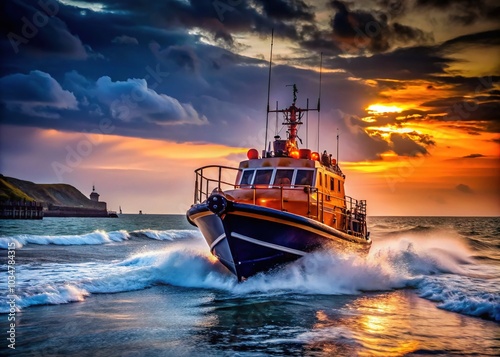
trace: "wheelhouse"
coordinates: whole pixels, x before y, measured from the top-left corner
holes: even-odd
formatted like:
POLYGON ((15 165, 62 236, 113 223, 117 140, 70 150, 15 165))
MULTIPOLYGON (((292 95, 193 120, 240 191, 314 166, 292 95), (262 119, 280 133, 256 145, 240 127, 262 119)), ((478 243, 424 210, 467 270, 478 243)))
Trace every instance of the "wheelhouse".
POLYGON ((260 185, 272 187, 273 186, 288 186, 292 187, 299 186, 312 186, 314 183, 314 178, 315 170, 312 169, 281 167, 273 168, 263 167, 265 168, 253 168, 243 169, 238 181, 235 184, 241 187, 251 187, 255 185, 260 185))

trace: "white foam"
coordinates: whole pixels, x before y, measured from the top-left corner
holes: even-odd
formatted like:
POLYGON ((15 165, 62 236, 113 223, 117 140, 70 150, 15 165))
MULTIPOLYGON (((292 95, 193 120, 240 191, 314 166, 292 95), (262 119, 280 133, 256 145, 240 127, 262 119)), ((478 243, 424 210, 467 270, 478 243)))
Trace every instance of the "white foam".
POLYGON ((181 240, 189 238, 200 235, 198 230, 160 230, 142 229, 144 230, 139 230, 131 232, 131 235, 141 235, 151 239, 159 240, 163 241, 167 240, 170 241, 181 240))
POLYGON ((7 249, 9 243, 14 243, 18 249, 27 244, 31 244, 46 245, 50 244, 59 245, 96 245, 114 242, 120 242, 129 239, 129 235, 127 231, 123 230, 111 232, 107 232, 99 230, 93 232, 81 235, 61 235, 53 236, 45 235, 19 235, 12 237, 5 238, 5 237, 0 238, 0 248, 7 249))
MULTIPOLYGON (((33 293, 24 292, 18 295, 15 295, 15 309, 18 311, 29 306, 63 304, 73 302, 82 301, 91 294, 85 290, 70 284, 66 284, 61 286, 54 286, 48 285, 43 287, 40 291, 33 293)), ((6 297, 5 300, 0 302, 0 313, 9 313, 10 307, 6 297)))
MULTIPOLYGON (((308 294, 360 294, 366 291, 384 291, 409 287, 417 289, 421 297, 438 302, 439 308, 500 321, 500 298, 497 287, 499 283, 495 269, 486 272, 470 259, 471 252, 461 244, 451 244, 445 240, 435 239, 431 242, 421 242, 412 238, 394 238, 374 246, 369 256, 344 255, 326 251, 312 253, 288 265, 273 271, 256 275, 239 284, 234 277, 208 252, 205 242, 198 240, 187 241, 180 245, 170 245, 162 250, 148 251, 136 254, 120 262, 99 265, 99 274, 95 274, 97 263, 46 265, 44 269, 36 267, 43 275, 37 276, 33 266, 17 276, 22 280, 24 276, 37 281, 35 292, 23 288, 26 284, 19 280, 19 286, 23 291, 18 306, 23 307, 38 304, 55 304, 82 300, 90 293, 112 293, 144 289, 159 284, 223 290, 236 295, 261 294, 269 295, 293 293, 308 294), (65 279, 59 283, 49 280, 62 275, 65 279), (471 290, 471 286, 475 286, 477 290, 471 290)), ((181 236, 188 237, 189 231, 181 232, 181 236)))
POLYGON ((17 250, 28 244, 46 245, 50 244, 59 245, 93 245, 106 244, 114 242, 122 242, 129 239, 134 236, 139 236, 162 241, 181 241, 196 237, 200 239, 201 235, 198 230, 157 230, 146 229, 134 231, 130 233, 125 230, 114 231, 108 232, 100 230, 96 230, 90 233, 79 235, 19 235, 11 237, 0 237, 0 249, 7 249, 12 248, 12 242, 17 250))

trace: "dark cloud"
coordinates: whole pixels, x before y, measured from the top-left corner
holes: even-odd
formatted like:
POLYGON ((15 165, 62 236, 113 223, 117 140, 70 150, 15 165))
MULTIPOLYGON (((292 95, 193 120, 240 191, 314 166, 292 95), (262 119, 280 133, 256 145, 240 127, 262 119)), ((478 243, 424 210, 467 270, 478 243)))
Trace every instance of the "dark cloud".
POLYGON ((125 82, 114 82, 108 77, 100 77, 95 84, 94 96, 99 102, 105 106, 113 119, 127 122, 134 121, 150 121, 159 124, 203 124, 207 122, 206 118, 199 115, 190 104, 181 104, 178 100, 163 94, 159 94, 153 90, 149 89, 145 80, 141 79, 129 79, 125 82))
POLYGON ((68 28, 65 22, 59 17, 60 5, 57 1, 38 2, 32 1, 13 0, 2 2, 2 8, 0 12, 0 29, 2 36, 1 48, 3 53, 12 53, 17 54, 21 51, 28 51, 31 55, 42 56, 61 56, 66 58, 79 59, 86 59, 88 55, 83 43, 78 36, 72 33, 68 28))
POLYGON ((332 35, 337 45, 345 51, 352 54, 373 53, 385 52, 391 49, 398 43, 406 45, 410 44, 420 44, 433 41, 432 35, 416 28, 393 21, 389 22, 389 15, 393 8, 389 7, 386 12, 374 10, 370 11, 360 10, 356 10, 350 11, 346 2, 335 0, 331 0, 330 5, 336 12, 331 21, 332 35))
POLYGON ((185 45, 183 46, 171 46, 166 49, 162 50, 159 44, 153 42, 150 46, 151 50, 157 59, 162 62, 171 61, 178 67, 187 69, 193 72, 199 72, 200 61, 193 47, 185 45))
POLYGON ((485 157, 484 155, 480 154, 479 154, 475 153, 477 154, 472 154, 465 156, 462 157, 464 158, 478 158, 485 157))
POLYGON ((467 194, 471 194, 475 192, 471 189, 471 187, 465 184, 459 184, 455 187, 455 191, 456 190, 462 193, 467 194))
POLYGON ((207 118, 197 112, 190 103, 181 103, 176 99, 164 94, 160 94, 148 87, 146 80, 142 79, 129 79, 125 81, 113 81, 108 77, 101 77, 94 83, 74 71, 66 74, 64 84, 75 92, 76 96, 67 89, 63 89, 59 83, 48 74, 40 71, 32 71, 29 75, 15 74, 0 78, 0 86, 2 93, 2 102, 8 111, 32 116, 34 120, 46 117, 61 117, 68 109, 75 112, 71 114, 66 113, 66 117, 71 117, 75 120, 85 122, 89 116, 108 117, 115 121, 127 123, 136 122, 143 123, 147 122, 159 125, 185 124, 202 125, 207 123, 207 118))
MULTIPOLYGON (((435 118, 463 128, 477 135, 485 130, 497 132, 498 94, 494 90, 499 77, 469 78, 449 73, 449 68, 459 62, 452 54, 471 45, 498 46, 498 31, 493 31, 461 36, 441 44, 434 44, 429 34, 404 20, 413 14, 413 3, 396 0, 379 0, 370 4, 331 0, 328 10, 332 21, 317 25, 319 10, 324 10, 318 3, 303 0, 243 1, 170 0, 151 2, 128 0, 102 0, 102 11, 93 11, 76 2, 55 2, 58 11, 27 44, 21 44, 17 55, 5 35, 1 40, 2 56, 0 79, 2 91, 2 123, 77 131, 91 130, 104 118, 112 120, 118 135, 185 141, 202 141, 236 145, 264 147, 264 139, 255 133, 264 126, 267 82, 267 64, 263 56, 252 58, 241 55, 240 38, 258 35, 264 38, 274 29, 276 43, 287 39, 293 42, 294 58, 280 57, 282 65, 274 65, 271 93, 272 106, 278 99, 280 107, 289 106, 291 95, 284 86, 295 82, 299 87, 299 104, 304 107, 308 96, 313 107, 318 91, 318 73, 305 67, 318 67, 319 51, 323 51, 322 106, 322 143, 333 146, 336 129, 341 128, 344 160, 378 159, 382 153, 392 150, 401 155, 425 155, 434 138, 416 133, 394 134, 389 137, 367 129, 371 124, 358 119, 366 115, 364 108, 380 100, 380 91, 404 89, 410 81, 426 80, 436 93, 436 100, 426 103, 428 110, 409 110, 399 114, 407 120, 391 115, 376 118, 377 125, 397 125, 415 120, 426 120, 427 115, 448 112, 448 116, 435 118), (458 120, 458 112, 448 111, 457 105, 478 103, 469 117, 458 120), (442 86, 454 91, 447 100, 440 97, 442 86), (65 120, 45 120, 59 117, 65 120)), ((1 26, 4 34, 22 31, 22 16, 31 20, 40 9, 37 0, 13 0, 2 3, 1 26)), ((421 2, 420 9, 435 8, 421 2)))
POLYGON ((260 0, 256 2, 259 2, 265 12, 269 17, 278 19, 295 20, 303 20, 310 21, 314 20, 314 15, 312 7, 301 0, 276 0, 272 1, 264 0, 260 0))
POLYGON ((453 46, 460 45, 464 46, 473 45, 500 45, 500 30, 490 30, 492 31, 487 31, 469 34, 460 36, 449 40, 440 45, 441 49, 446 49, 450 47, 457 48, 453 46))
POLYGON ((404 156, 417 156, 420 154, 428 154, 427 149, 422 145, 413 140, 409 134, 391 133, 390 138, 391 143, 392 141, 392 149, 397 155, 404 156))
POLYGON ((482 0, 417 0, 416 5, 417 8, 426 8, 432 10, 437 9, 440 11, 445 11, 451 21, 463 25, 470 25, 478 21, 487 19, 492 20, 498 20, 499 10, 498 3, 494 1, 482 0))
MULTIPOLYGON (((381 154, 390 150, 391 150, 390 143, 383 139, 379 132, 367 132, 364 128, 366 123, 359 118, 345 114, 340 126, 340 140, 342 144, 342 157, 349 157, 349 159, 354 161, 373 160, 377 160, 381 158, 381 154)), ((331 130, 332 135, 335 131, 331 130)))
POLYGON ((102 3, 108 11, 132 14, 135 22, 145 22, 160 27, 171 29, 181 28, 186 29, 201 29, 212 35, 215 40, 220 40, 231 46, 235 44, 233 34, 240 32, 252 32, 265 35, 269 35, 274 27, 275 35, 295 39, 299 38, 297 22, 314 22, 313 8, 301 0, 285 0, 269 1, 259 0, 254 3, 246 1, 233 2, 196 0, 186 1, 169 0, 154 2, 139 2, 131 0, 118 1, 114 0, 103 0, 102 3))
POLYGON ((478 103, 475 101, 463 99, 458 101, 448 108, 448 115, 442 119, 450 121, 479 121, 500 122, 500 118, 498 114, 500 107, 499 102, 495 101, 483 103, 478 103))
POLYGON ((351 72, 357 77, 375 79, 396 79, 405 80, 429 78, 437 74, 446 74, 447 67, 455 61, 438 54, 435 47, 423 46, 416 47, 404 48, 398 49, 388 53, 380 53, 369 56, 360 56, 353 58, 337 58, 328 60, 329 65, 333 68, 343 68, 351 72))
POLYGON ((23 74, 13 74, 0 78, 0 86, 1 100, 6 109, 14 112, 43 117, 60 117, 59 113, 56 113, 57 110, 73 110, 77 109, 77 101, 74 95, 70 92, 62 88, 59 83, 48 74, 40 71, 34 70, 27 75, 23 74))

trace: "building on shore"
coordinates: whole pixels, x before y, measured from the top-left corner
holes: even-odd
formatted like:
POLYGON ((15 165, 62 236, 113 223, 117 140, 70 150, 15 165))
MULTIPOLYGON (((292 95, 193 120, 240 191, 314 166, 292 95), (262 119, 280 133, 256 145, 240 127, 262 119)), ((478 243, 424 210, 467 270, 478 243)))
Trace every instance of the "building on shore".
POLYGON ((96 191, 93 185, 92 190, 89 196, 90 199, 85 206, 74 207, 70 206, 61 206, 49 204, 45 213, 45 217, 117 217, 116 212, 108 212, 106 202, 99 201, 99 195, 96 191))

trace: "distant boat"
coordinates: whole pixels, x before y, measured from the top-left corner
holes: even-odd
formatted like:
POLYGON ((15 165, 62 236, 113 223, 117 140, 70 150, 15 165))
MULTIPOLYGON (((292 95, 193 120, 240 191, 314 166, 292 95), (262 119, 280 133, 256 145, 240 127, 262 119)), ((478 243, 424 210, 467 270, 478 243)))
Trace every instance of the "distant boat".
POLYGON ((211 253, 241 281, 255 274, 295 260, 309 253, 323 248, 367 254, 372 244, 366 224, 366 201, 354 199, 345 195, 344 186, 345 176, 334 159, 325 150, 322 155, 309 149, 299 149, 297 133, 303 114, 311 109, 303 109, 296 106, 297 87, 293 85, 294 100, 291 106, 286 109, 271 111, 285 115, 283 124, 287 129, 287 140, 282 140, 276 135, 274 142, 274 150, 264 150, 261 158, 256 149, 250 149, 247 154, 248 160, 241 161, 238 168, 215 165, 206 166, 196 169, 194 203, 187 212, 188 221, 199 228, 210 248, 211 253))
POLYGON ((122 214, 122 210, 120 205, 119 208, 119 214, 122 214))
POLYGON ((117 218, 119 217, 116 211, 112 211, 108 210, 108 217, 113 218, 117 218))
POLYGON ((142 210, 140 210, 139 213, 141 216, 143 214, 142 210))

